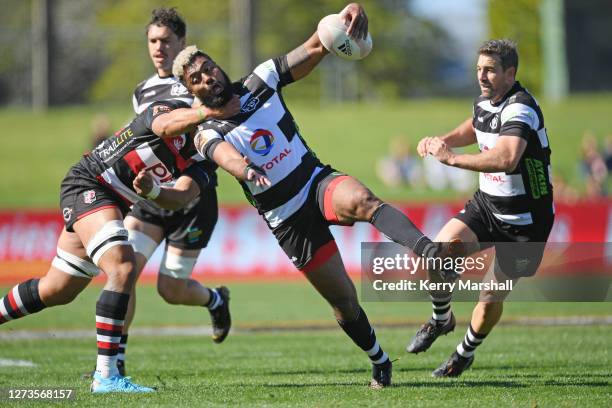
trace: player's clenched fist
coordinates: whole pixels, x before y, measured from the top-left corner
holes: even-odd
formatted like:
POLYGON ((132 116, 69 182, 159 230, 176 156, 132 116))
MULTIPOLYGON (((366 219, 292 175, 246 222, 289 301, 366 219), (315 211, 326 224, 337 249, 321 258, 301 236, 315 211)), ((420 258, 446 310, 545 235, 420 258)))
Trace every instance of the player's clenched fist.
POLYGON ((427 153, 433 155, 436 159, 442 163, 452 165, 452 160, 454 156, 453 152, 447 144, 441 139, 436 137, 430 139, 427 145, 427 153))
POLYGON ((427 147, 430 140, 434 138, 431 137, 426 137, 422 139, 418 142, 417 149, 417 153, 423 158, 428 154, 427 147))
POLYGON ((142 197, 155 198, 150 196, 156 189, 159 195, 159 186, 157 182, 153 179, 149 173, 148 174, 143 168, 138 174, 133 181, 133 186, 137 194, 142 197))

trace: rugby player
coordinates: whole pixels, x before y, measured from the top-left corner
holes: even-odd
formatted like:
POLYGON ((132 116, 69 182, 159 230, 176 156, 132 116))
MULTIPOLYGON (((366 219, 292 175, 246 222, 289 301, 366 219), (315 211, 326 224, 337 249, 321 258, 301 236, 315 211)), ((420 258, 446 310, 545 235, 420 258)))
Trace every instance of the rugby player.
MULTIPOLYGON (((475 99, 472 116, 446 135, 422 138, 416 149, 421 156, 432 155, 442 163, 460 168, 479 172, 479 188, 463 210, 447 223, 436 237, 436 241, 462 241, 470 252, 495 246, 496 252, 495 261, 484 278, 486 282, 501 282, 534 275, 541 261, 545 245, 553 224, 554 216, 550 163, 551 152, 541 109, 534 98, 516 79, 518 56, 515 42, 507 40, 491 40, 484 43, 478 51, 477 74, 481 95, 475 99), (471 145, 478 143, 480 154, 456 154, 451 148, 471 145)), ((510 291, 482 291, 472 314, 471 321, 464 339, 448 359, 431 374, 436 377, 457 377, 473 363, 475 351, 501 318, 504 300, 510 291)), ((432 292, 433 317, 421 327, 407 347, 408 352, 417 353, 427 350, 440 335, 450 333, 455 327, 455 318, 451 310, 451 292, 432 292)))
MULTIPOLYGON (((198 129, 195 140, 198 151, 224 169, 228 169, 227 163, 246 157, 250 162, 266 171, 272 185, 259 186, 249 181, 241 183, 248 199, 259 211, 288 257, 332 307, 339 325, 358 347, 365 350, 373 365, 370 387, 379 388, 391 385, 392 363, 377 341, 375 332, 359 303, 354 285, 347 274, 329 226, 335 224, 350 226, 357 222, 368 222, 394 241, 410 247, 419 255, 430 256, 438 252, 438 246, 425 237, 403 213, 378 198, 358 180, 321 163, 308 147, 282 97, 281 91, 283 87, 308 75, 328 53, 315 32, 305 43, 289 53, 262 63, 246 77, 232 84, 227 75, 210 56, 192 45, 181 52, 174 61, 173 72, 204 105, 212 108, 223 104, 236 95, 241 99, 241 112, 228 120, 213 120, 203 123, 198 129)), ((340 14, 349 23, 348 34, 356 38, 365 37, 368 31, 368 21, 364 10, 359 4, 351 3, 340 14)))
MULTIPOLYGON (((102 269, 108 278, 96 305, 96 324, 98 357, 91 392, 149 392, 153 389, 135 384, 118 372, 117 357, 120 339, 130 295, 136 276, 136 259, 122 220, 130 205, 147 198, 164 208, 177 209, 189 202, 200 193, 200 186, 206 186, 208 175, 192 164, 196 153, 192 138, 184 133, 194 131, 196 126, 208 117, 228 117, 238 112, 239 102, 235 98, 223 106, 212 108, 205 107, 193 108, 180 101, 155 102, 126 126, 104 141, 69 170, 61 185, 60 204, 65 224, 58 241, 57 253, 47 274, 42 279, 31 279, 16 286, 0 301, 0 324, 40 311, 45 308, 71 302, 102 269), (177 180, 173 187, 159 184, 177 180), (189 182, 188 176, 199 182, 189 182)), ((260 185, 268 180, 241 159, 227 164, 235 176, 242 180, 253 180, 260 185)))
MULTIPOLYGON (((231 326, 229 307, 229 290, 225 287, 209 289, 190 277, 200 252, 208 243, 218 218, 218 210, 216 190, 216 166, 208 161, 199 161, 193 165, 200 167, 210 181, 205 185, 199 185, 201 193, 185 207, 175 211, 162 209, 149 200, 138 201, 123 221, 136 255, 136 268, 138 276, 158 245, 165 239, 165 248, 159 271, 157 283, 158 294, 169 304, 203 306, 210 312, 213 331, 212 336, 214 343, 220 343, 226 338, 231 326)), ((185 47, 186 24, 174 8, 159 8, 152 11, 152 17, 146 28, 146 32, 149 55, 157 73, 138 84, 133 94, 133 106, 136 113, 141 113, 151 104, 157 101, 168 100, 180 101, 192 105, 194 98, 172 74, 172 64, 175 57, 185 47)), ((120 345, 117 363, 120 373, 125 376, 125 354, 127 347, 128 331, 134 316, 135 288, 131 295, 120 345)), ((198 181, 187 178, 184 183, 195 183, 198 181)))

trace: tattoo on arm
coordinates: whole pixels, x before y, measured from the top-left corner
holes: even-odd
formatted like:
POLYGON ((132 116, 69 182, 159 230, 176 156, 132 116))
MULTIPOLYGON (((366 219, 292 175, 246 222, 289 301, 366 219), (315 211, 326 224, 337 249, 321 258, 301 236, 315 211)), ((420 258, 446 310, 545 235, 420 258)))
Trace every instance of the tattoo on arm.
POLYGON ((287 54, 287 60, 288 66, 290 70, 295 68, 309 60, 309 55, 305 47, 301 45, 287 54))

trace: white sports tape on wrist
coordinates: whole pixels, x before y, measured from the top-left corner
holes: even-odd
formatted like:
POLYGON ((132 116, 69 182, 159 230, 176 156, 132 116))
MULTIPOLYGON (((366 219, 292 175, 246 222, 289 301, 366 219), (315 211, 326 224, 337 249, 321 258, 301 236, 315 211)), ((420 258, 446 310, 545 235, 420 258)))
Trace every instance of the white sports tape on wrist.
POLYGON ((90 240, 87 246, 86 251, 94 264, 97 265, 101 256, 110 248, 119 245, 129 245, 128 238, 128 231, 124 228, 122 220, 113 220, 106 223, 90 240))
POLYGON ((160 267, 160 273, 176 279, 188 279, 191 275, 194 266, 197 260, 195 257, 184 257, 180 255, 166 251, 164 254, 160 267))
POLYGON ((158 245, 158 243, 149 236, 141 231, 133 230, 128 230, 128 239, 134 250, 134 252, 142 254, 147 260, 151 257, 158 245))
POLYGON ((52 265, 53 267, 73 276, 91 279, 99 275, 100 269, 95 265, 77 256, 57 248, 57 256, 53 258, 52 265))
POLYGON ((161 191, 161 189, 160 185, 156 182, 154 182, 153 185, 152 189, 146 194, 146 197, 150 199, 156 199, 159 195, 161 191))

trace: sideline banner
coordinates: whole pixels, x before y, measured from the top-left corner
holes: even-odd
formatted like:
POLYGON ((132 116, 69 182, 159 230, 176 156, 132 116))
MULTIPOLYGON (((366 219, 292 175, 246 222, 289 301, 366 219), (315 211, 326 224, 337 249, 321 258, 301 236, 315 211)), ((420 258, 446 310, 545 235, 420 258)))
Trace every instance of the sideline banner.
MULTIPOLYGON (((219 279, 236 278, 261 279, 288 279, 301 277, 301 273, 294 268, 280 248, 271 232, 253 208, 245 206, 221 207, 219 220, 208 247, 202 252, 195 268, 194 277, 219 279)), ((58 210, 48 211, 0 211, 0 283, 11 283, 27 277, 44 275, 55 253, 57 239, 63 226, 61 215, 58 210)), ((612 201, 601 201, 570 206, 557 205, 555 222, 550 241, 570 243, 577 242, 612 242, 612 201)), ((332 226, 332 232, 336 238, 347 269, 353 275, 358 276, 361 268, 361 242, 387 241, 384 237, 368 223, 359 223, 352 228, 332 226)), ((463 203, 439 204, 398 205, 428 236, 434 237, 443 225, 462 208, 463 203)), ((155 277, 162 254, 163 245, 155 253, 143 273, 143 277, 155 277)))

